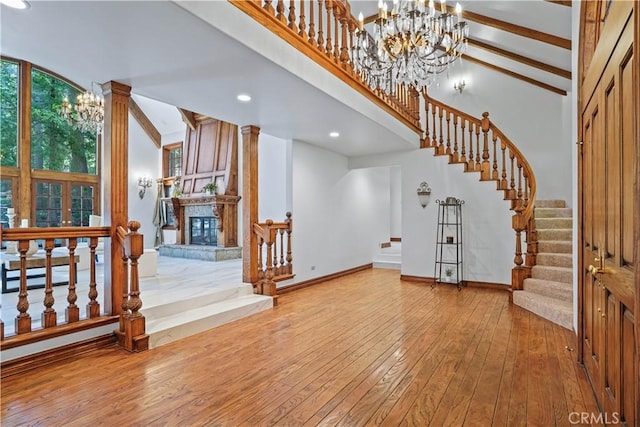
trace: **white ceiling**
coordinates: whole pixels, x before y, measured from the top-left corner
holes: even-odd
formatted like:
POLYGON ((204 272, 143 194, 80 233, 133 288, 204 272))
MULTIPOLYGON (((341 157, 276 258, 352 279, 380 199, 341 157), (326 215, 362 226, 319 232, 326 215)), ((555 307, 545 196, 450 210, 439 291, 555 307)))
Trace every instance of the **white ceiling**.
MULTIPOLYGON (((172 133, 176 117, 173 107, 154 107, 153 99, 241 125, 256 124, 265 133, 282 138, 301 140, 350 156, 406 150, 418 147, 418 136, 376 106, 303 56, 293 52, 291 47, 274 41, 272 35, 255 23, 251 27, 242 20, 249 19, 226 1, 213 2, 123 1, 97 2, 69 1, 31 1, 31 9, 19 12, 2 5, 0 12, 0 52, 5 56, 27 60, 67 77, 81 86, 90 87, 92 81, 102 82, 114 80, 131 86, 136 101, 154 121, 161 133, 172 133), (240 92, 252 94, 253 101, 245 105, 235 99, 240 92), (341 135, 336 139, 328 138, 329 131, 338 131, 341 135), (262 54, 269 49, 275 50, 270 60, 262 54), (154 112, 154 108, 165 108, 161 113, 154 112), (229 36, 236 29, 237 35, 229 36)), ((570 37, 570 8, 538 0, 534 1, 467 1, 463 7, 473 11, 564 37, 570 37)), ((471 34, 475 38, 566 69, 570 69, 570 51, 472 23, 471 34)), ((570 81, 477 49, 469 49, 471 55, 568 90, 570 81)), ((354 1, 351 12, 357 15, 358 6, 372 7, 370 3, 354 1)))

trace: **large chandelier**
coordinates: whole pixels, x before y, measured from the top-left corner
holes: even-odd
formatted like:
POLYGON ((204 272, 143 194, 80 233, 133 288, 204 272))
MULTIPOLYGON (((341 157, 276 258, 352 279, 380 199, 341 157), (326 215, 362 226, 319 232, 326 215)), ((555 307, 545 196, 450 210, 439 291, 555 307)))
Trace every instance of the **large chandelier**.
POLYGON ((78 129, 82 131, 89 131, 99 133, 102 131, 104 116, 104 101, 102 97, 92 91, 87 91, 77 96, 76 102, 73 106, 65 96, 60 109, 61 116, 78 129))
POLYGON ((454 14, 448 12, 445 0, 440 0, 440 12, 436 12, 434 1, 430 0, 427 5, 425 0, 393 0, 393 9, 389 12, 386 4, 380 0, 378 4, 378 15, 373 23, 372 34, 365 30, 362 13, 359 14, 358 26, 352 50, 352 60, 356 70, 363 73, 366 82, 374 89, 381 89, 388 93, 395 93, 397 86, 403 83, 421 91, 431 85, 437 76, 465 52, 468 41, 468 24, 460 19, 461 7, 457 2, 454 14))

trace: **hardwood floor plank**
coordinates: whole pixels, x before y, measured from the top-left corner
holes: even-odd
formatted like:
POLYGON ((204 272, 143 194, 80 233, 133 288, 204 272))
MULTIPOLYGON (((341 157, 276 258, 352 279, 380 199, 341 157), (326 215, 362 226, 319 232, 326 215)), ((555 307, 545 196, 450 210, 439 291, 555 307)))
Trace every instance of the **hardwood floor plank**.
POLYGON ((528 387, 527 408, 527 425, 555 425, 555 419, 554 415, 551 388, 551 378, 549 373, 552 373, 548 361, 547 347, 545 340, 545 320, 536 315, 530 315, 530 322, 529 345, 528 387))
POLYGON ((548 408, 548 400, 528 402, 533 393, 545 393, 552 402, 549 424, 565 425, 570 411, 595 411, 596 405, 583 369, 575 363, 575 353, 563 348, 575 335, 509 304, 507 294, 478 288, 437 287, 400 281, 397 271, 370 269, 281 296, 278 307, 143 353, 130 354, 118 348, 105 348, 2 380, 0 392, 0 424, 9 426, 28 425, 67 426, 106 425, 254 426, 267 425, 414 425, 520 425, 542 418, 541 408, 548 408))

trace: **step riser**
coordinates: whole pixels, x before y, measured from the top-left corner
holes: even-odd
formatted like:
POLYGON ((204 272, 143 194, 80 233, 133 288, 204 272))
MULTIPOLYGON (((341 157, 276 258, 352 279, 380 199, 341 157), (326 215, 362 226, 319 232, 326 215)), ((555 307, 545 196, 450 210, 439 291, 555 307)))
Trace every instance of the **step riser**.
POLYGON ((523 283, 523 289, 530 292, 534 293, 569 302, 573 302, 573 290, 571 284, 558 282, 553 282, 536 279, 525 279, 523 283))
POLYGON ((543 229, 572 229, 572 218, 539 218, 535 221, 536 223, 536 229, 540 230, 543 229))
POLYGON ((563 200, 536 200, 535 203, 536 208, 565 208, 567 203, 563 200))
POLYGON ((571 241, 573 233, 571 229, 549 229, 545 230, 537 230, 538 241, 552 240, 557 241, 571 241))
POLYGON ((572 218, 572 209, 568 208, 536 208, 535 213, 535 219, 546 218, 572 218))
POLYGON ((229 322, 269 309, 273 307, 273 303, 271 299, 267 299, 218 313, 214 313, 207 317, 188 322, 183 323, 170 328, 154 331, 151 324, 147 331, 149 337, 149 349, 153 348, 208 330, 229 322))
POLYGON ((540 266, 552 266, 561 267, 572 268, 573 264, 573 258, 571 254, 547 253, 537 253, 537 259, 536 264, 540 266))
POLYGON ((536 294, 532 294, 526 291, 515 291, 513 294, 513 303, 544 318, 565 328, 571 330, 573 329, 573 319, 572 310, 569 305, 565 302, 556 306, 548 304, 547 300, 540 301, 536 298, 536 294))
POLYGON ((538 266, 534 266, 531 271, 531 277, 536 279, 540 279, 566 283, 573 284, 573 277, 572 270, 568 269, 564 270, 559 270, 555 268, 551 267, 538 266))
POLYGON ((538 253, 561 253, 568 254, 572 253, 572 242, 545 241, 538 241, 538 253))
POLYGON ((235 299, 242 296, 253 294, 253 289, 252 285, 248 284, 240 287, 235 287, 221 290, 202 295, 198 295, 191 298, 173 301, 168 297, 166 303, 152 307, 144 308, 140 311, 148 321, 177 314, 182 313, 188 310, 227 300, 235 299))

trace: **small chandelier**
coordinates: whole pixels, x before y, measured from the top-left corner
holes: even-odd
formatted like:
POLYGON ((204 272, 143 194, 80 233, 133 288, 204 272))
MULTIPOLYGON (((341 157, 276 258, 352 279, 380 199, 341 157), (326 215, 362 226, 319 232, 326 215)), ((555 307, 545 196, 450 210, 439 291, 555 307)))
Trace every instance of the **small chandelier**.
POLYGON ((446 0, 440 0, 440 12, 436 13, 434 1, 430 0, 427 5, 425 0, 393 0, 393 7, 390 14, 386 4, 380 0, 378 4, 378 15, 373 23, 372 34, 365 30, 362 13, 359 14, 358 27, 351 52, 352 61, 356 70, 362 73, 371 88, 383 90, 387 93, 395 93, 397 86, 404 83, 420 91, 430 86, 438 75, 463 54, 468 44, 468 24, 460 20, 461 6, 457 2, 454 14, 447 12, 446 0))
POLYGON ((96 94, 91 90, 78 95, 76 101, 75 105, 70 104, 67 97, 65 97, 60 108, 60 112, 61 116, 78 129, 82 131, 89 131, 101 133, 104 119, 104 100, 100 95, 96 94))

